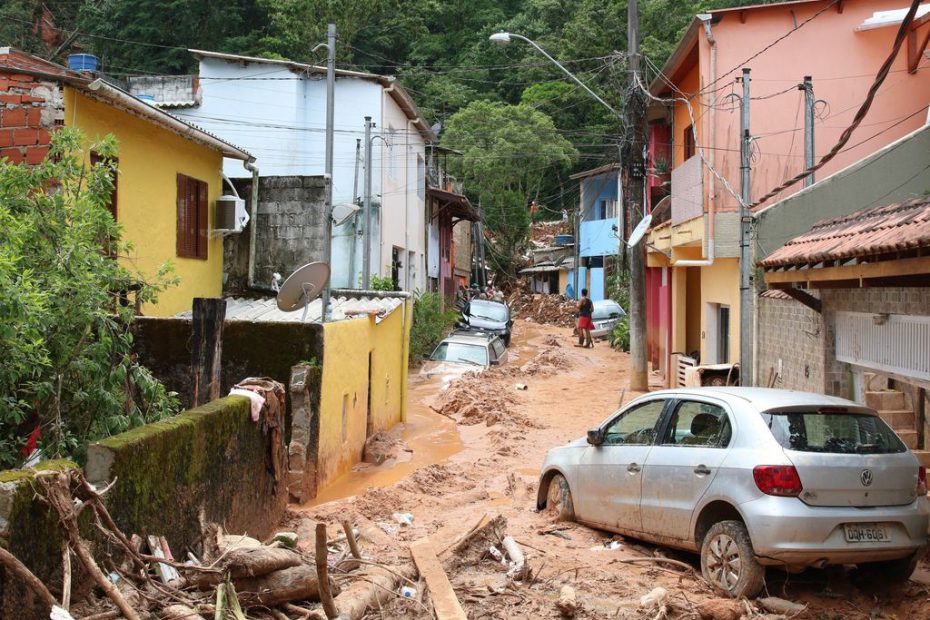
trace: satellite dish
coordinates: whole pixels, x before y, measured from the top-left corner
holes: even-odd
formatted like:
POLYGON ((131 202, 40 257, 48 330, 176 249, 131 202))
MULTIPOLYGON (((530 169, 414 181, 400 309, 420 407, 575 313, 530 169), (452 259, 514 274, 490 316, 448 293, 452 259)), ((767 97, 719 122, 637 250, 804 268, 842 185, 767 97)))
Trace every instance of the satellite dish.
POLYGON ((330 268, 328 264, 321 262, 315 262, 300 267, 291 274, 280 288, 276 298, 278 308, 285 312, 291 312, 303 308, 302 322, 306 319, 309 303, 321 294, 330 277, 330 268))
POLYGON ((652 216, 651 214, 646 214, 632 232, 627 242, 627 246, 631 248, 636 246, 642 239, 651 224, 652 216))
POLYGON ((338 226, 342 224, 361 209, 358 205, 350 203, 344 203, 342 204, 334 205, 332 209, 332 217, 334 225, 338 226))

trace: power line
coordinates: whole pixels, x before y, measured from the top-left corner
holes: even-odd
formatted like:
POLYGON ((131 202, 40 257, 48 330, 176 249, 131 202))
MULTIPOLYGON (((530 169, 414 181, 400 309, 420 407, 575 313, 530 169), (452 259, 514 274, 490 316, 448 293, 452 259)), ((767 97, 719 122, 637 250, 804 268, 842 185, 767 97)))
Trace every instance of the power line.
POLYGON ((850 139, 853 133, 868 113, 877 92, 887 77, 891 67, 908 33, 909 28, 920 5, 920 0, 913 0, 909 9, 902 22, 896 35, 892 49, 879 71, 851 124, 844 130, 836 144, 819 162, 784 182, 753 203, 749 208, 755 207, 794 185, 821 168, 838 154, 850 139))

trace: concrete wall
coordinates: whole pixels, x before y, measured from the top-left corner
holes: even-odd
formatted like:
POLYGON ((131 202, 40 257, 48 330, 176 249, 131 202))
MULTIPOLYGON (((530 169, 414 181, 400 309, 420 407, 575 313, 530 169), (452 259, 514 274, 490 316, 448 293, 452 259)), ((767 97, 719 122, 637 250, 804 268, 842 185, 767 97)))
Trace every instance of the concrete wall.
POLYGON ((412 302, 408 302, 378 323, 372 318, 333 322, 324 325, 325 350, 339 353, 327 355, 323 366, 320 411, 318 486, 322 488, 350 470, 360 459, 368 433, 389 428, 406 419, 407 361, 412 302))
MULTIPOLYGON (((251 241, 251 226, 256 226, 255 281, 258 286, 270 288, 274 272, 280 273, 284 279, 299 267, 313 261, 324 261, 324 234, 325 181, 322 176, 303 177, 263 176, 259 178, 259 197, 256 221, 252 221, 242 233, 226 236, 224 241, 225 263, 225 276, 224 291, 242 291, 247 289, 249 248, 251 241)), ((334 286, 340 286, 348 279, 348 260, 334 260, 334 286)), ((236 183, 240 196, 245 198, 251 214, 251 181, 236 183)))
POLYGON ((762 297, 758 301, 758 337, 756 363, 759 385, 767 385, 771 373, 777 373, 780 378, 775 387, 822 393, 824 392, 825 337, 823 316, 793 299, 786 299, 762 297))
POLYGON ((213 205, 222 191, 220 174, 223 158, 219 152, 186 140, 176 134, 105 104, 88 98, 71 88, 65 88, 65 125, 79 128, 84 134, 88 150, 95 141, 108 134, 114 135, 119 143, 119 172, 117 206, 117 219, 123 230, 123 240, 133 243, 133 253, 121 260, 130 271, 138 270, 146 277, 153 278, 161 266, 170 260, 181 283, 161 293, 157 305, 142 308, 145 315, 168 316, 191 309, 193 297, 214 297, 222 294, 223 242, 219 236, 210 235, 207 260, 177 257, 177 173, 183 174, 208 183, 209 229, 214 229, 215 215, 213 205))
POLYGON ((100 485, 118 479, 106 497, 107 506, 117 524, 124 532, 166 536, 173 549, 180 550, 199 542, 204 523, 221 523, 228 532, 244 533, 261 538, 271 533, 283 515, 287 502, 287 473, 284 456, 284 434, 264 429, 263 423, 251 421, 249 399, 237 396, 221 399, 160 422, 133 429, 89 446, 85 471, 89 482, 100 485))

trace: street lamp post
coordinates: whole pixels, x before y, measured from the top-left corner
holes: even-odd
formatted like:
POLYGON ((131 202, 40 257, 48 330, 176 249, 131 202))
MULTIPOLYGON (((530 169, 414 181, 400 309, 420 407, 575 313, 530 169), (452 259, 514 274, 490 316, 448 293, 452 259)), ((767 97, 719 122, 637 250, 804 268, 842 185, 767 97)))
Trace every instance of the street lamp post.
MULTIPOLYGON (((631 388, 640 391, 647 391, 645 327, 645 278, 643 250, 639 240, 630 246, 631 258, 631 279, 630 283, 631 303, 630 309, 631 315, 631 388)), ((531 45, 596 100, 618 117, 623 117, 618 111, 599 96, 535 42, 521 35, 502 31, 489 36, 490 41, 503 45, 509 44, 513 39, 521 40, 531 45)), ((637 30, 633 28, 631 32, 633 40, 632 62, 634 70, 638 70, 638 49, 637 30)), ((580 209, 576 219, 576 249, 580 244, 580 223, 582 215, 580 209)), ((575 262, 576 295, 580 294, 577 278, 580 268, 580 260, 575 262)), ((636 14, 636 3, 631 1, 631 19, 639 20, 636 14)), ((639 132, 641 128, 636 127, 633 132, 639 132)))

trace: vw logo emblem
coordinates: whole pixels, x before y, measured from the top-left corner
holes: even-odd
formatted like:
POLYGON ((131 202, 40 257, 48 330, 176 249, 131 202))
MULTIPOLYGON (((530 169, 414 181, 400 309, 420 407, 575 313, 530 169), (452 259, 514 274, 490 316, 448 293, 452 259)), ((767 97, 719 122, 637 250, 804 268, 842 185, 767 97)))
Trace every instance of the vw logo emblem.
POLYGON ((860 477, 861 484, 866 487, 871 485, 873 481, 873 475, 871 469, 866 469, 861 472, 860 477))

